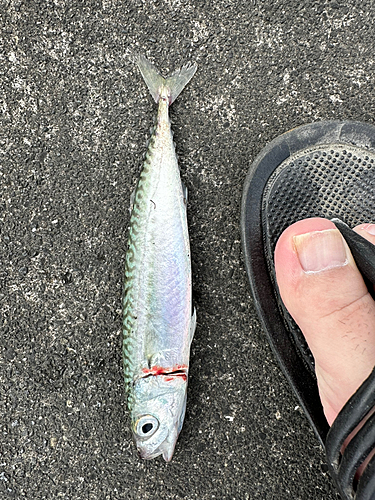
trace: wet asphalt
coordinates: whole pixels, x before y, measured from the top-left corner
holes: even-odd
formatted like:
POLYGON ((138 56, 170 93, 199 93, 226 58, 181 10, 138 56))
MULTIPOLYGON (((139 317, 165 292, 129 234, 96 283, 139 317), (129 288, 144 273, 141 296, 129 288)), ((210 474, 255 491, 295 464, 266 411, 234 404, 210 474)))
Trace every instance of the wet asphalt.
POLYGON ((258 322, 250 293, 241 252, 239 218, 242 187, 249 164, 270 140, 296 126, 325 119, 350 119, 375 122, 374 3, 370 1, 232 0, 64 1, 2 0, 0 10, 0 499, 155 500, 337 499, 337 495, 328 474, 323 453, 275 361, 258 322), (148 463, 138 459, 131 437, 123 387, 121 355, 121 300, 130 197, 135 186, 156 108, 140 75, 125 53, 129 47, 143 53, 166 73, 184 63, 196 60, 199 70, 170 110, 182 177, 189 190, 188 215, 191 238, 194 294, 198 323, 192 347, 187 413, 172 463, 166 465, 160 457, 148 463))

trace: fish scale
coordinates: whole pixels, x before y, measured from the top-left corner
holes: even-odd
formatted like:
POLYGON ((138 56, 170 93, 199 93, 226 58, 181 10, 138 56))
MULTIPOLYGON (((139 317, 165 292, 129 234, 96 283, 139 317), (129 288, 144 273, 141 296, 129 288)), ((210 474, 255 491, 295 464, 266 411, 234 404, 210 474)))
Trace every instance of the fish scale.
POLYGON ((150 91, 158 105, 158 118, 151 137, 133 200, 125 265, 125 279, 123 309, 123 364, 128 406, 131 416, 133 435, 139 452, 142 458, 150 459, 162 454, 166 461, 171 460, 177 438, 182 426, 185 412, 190 346, 195 327, 195 312, 192 317, 191 269, 190 252, 186 213, 186 202, 177 161, 168 112, 170 105, 195 73, 196 65, 187 65, 167 78, 163 78, 153 65, 142 56, 134 56, 135 60, 150 91))

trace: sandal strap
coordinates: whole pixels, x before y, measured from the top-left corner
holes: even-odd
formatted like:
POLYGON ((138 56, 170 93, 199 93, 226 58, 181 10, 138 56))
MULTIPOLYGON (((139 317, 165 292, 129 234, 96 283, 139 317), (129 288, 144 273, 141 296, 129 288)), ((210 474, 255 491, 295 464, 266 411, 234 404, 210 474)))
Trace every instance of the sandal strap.
POLYGON ((340 231, 347 243, 350 249, 357 266, 361 273, 367 281, 366 285, 370 286, 369 292, 374 293, 373 284, 375 284, 375 246, 370 242, 354 231, 346 224, 338 218, 333 218, 332 221, 340 231))
MULTIPOLYGON (((373 496, 359 496, 360 491, 359 486, 363 491, 367 491, 369 487, 365 485, 367 474, 364 473, 359 480, 357 492, 354 483, 355 474, 359 466, 365 459, 375 446, 375 414, 371 417, 352 439, 343 452, 341 452, 343 444, 352 431, 356 428, 375 406, 375 367, 372 372, 356 392, 348 401, 338 415, 332 425, 328 433, 326 443, 326 453, 328 466, 331 474, 344 499, 348 499, 363 500, 373 498, 373 496)), ((375 486, 370 494, 374 495, 375 490, 375 486)))
POLYGON ((361 477, 358 486, 356 494, 356 500, 371 500, 374 498, 375 486, 375 455, 369 463, 361 477))

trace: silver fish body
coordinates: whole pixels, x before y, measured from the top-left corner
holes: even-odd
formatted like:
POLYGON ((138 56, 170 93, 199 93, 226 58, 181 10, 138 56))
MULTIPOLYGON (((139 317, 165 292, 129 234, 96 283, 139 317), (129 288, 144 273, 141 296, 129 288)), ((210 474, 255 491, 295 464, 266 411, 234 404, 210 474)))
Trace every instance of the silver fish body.
POLYGON ((177 438, 182 426, 185 412, 190 346, 195 327, 195 317, 192 313, 191 261, 186 212, 186 194, 181 182, 168 114, 169 106, 194 74, 196 66, 187 66, 165 80, 144 57, 137 57, 136 61, 154 98, 158 103, 158 115, 156 127, 151 138, 143 167, 134 196, 125 266, 125 279, 123 336, 123 353, 125 380, 133 434, 141 458, 150 459, 162 454, 168 462, 172 457, 177 438))

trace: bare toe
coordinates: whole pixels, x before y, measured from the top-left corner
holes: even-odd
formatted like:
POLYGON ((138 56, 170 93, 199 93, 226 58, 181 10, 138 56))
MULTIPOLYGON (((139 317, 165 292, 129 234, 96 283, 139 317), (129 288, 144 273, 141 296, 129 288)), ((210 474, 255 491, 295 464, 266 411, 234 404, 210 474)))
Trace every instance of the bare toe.
MULTIPOLYGON (((314 218, 297 222, 288 228, 280 237, 275 252, 275 263, 277 280, 283 302, 302 331, 315 358, 315 365, 320 395, 327 420, 331 424, 345 403, 372 371, 375 364, 375 303, 370 295, 345 241, 332 222, 325 219, 314 218)), ((361 224, 355 230, 375 244, 375 225, 361 224)))

